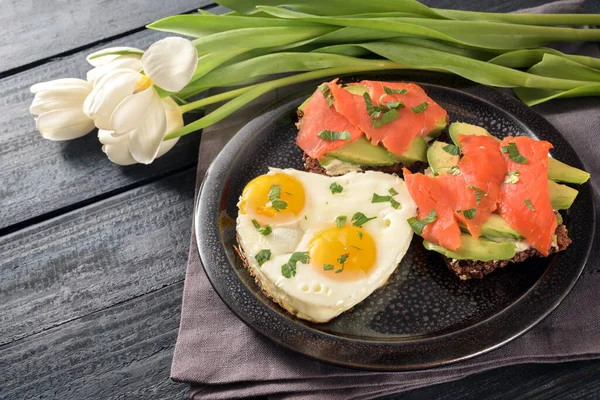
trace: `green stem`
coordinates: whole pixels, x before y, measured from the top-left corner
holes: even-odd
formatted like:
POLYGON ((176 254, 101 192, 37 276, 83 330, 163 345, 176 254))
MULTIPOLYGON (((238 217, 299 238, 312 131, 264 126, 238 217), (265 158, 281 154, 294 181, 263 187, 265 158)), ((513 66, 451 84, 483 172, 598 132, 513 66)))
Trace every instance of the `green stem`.
POLYGON ((234 98, 255 88, 262 84, 257 84, 248 86, 238 89, 229 91, 216 95, 204 98, 184 105, 180 107, 181 112, 184 113, 209 105, 234 98))
POLYGON ((375 62, 373 66, 327 68, 315 71, 308 72, 270 81, 203 99, 198 101, 181 107, 183 113, 191 110, 190 106, 194 104, 202 106, 214 103, 235 97, 235 98, 204 117, 166 136, 164 140, 168 140, 182 136, 214 124, 227 117, 254 99, 270 91, 283 87, 315 79, 346 74, 383 70, 400 69, 411 69, 405 65, 385 60, 375 62))
POLYGON ((503 22, 526 25, 536 25, 540 26, 551 25, 596 25, 600 24, 600 14, 528 14, 506 13, 493 13, 466 11, 460 10, 438 9, 432 9, 445 17, 455 20, 470 21, 494 21, 503 22))

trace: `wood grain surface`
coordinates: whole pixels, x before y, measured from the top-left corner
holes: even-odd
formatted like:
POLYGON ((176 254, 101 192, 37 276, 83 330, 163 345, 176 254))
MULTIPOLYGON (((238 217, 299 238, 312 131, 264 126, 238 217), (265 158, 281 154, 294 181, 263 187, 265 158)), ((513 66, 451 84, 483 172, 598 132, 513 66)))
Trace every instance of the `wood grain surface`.
POLYGON ((74 51, 111 38, 140 30, 147 24, 170 15, 189 12, 213 2, 209 0, 171 0, 167 1, 117 0, 92 1, 88 0, 52 0, 48 1, 30 0, 3 0, 1 4, 0 21, 3 31, 0 37, 0 74, 67 52, 74 51), (26 43, 26 48, 21 44, 26 43))
MULTIPOLYGON (((166 34, 140 29, 157 18, 212 6, 208 0, 122 1, 57 0, 52 2, 5 0, 0 5, 0 24, 4 27, 0 43, 0 242, 0 399, 183 399, 188 391, 187 385, 173 383, 168 378, 181 308, 182 286, 191 228, 196 163, 200 134, 184 137, 173 150, 150 166, 120 167, 108 162, 94 133, 72 142, 58 143, 42 140, 28 111, 33 96, 28 91, 33 83, 63 77, 83 77, 89 68, 84 55, 101 48, 122 45, 145 48, 166 34)), ((523 365, 508 367, 391 397, 401 399, 596 399, 600 390, 600 360, 544 365, 523 365)), ((509 0, 501 3, 493 0, 423 0, 428 6, 504 12, 544 4, 547 0, 509 0)), ((600 12, 600 2, 590 0, 585 5, 588 12, 600 12)), ((223 12, 223 8, 212 8, 213 12, 223 12)))

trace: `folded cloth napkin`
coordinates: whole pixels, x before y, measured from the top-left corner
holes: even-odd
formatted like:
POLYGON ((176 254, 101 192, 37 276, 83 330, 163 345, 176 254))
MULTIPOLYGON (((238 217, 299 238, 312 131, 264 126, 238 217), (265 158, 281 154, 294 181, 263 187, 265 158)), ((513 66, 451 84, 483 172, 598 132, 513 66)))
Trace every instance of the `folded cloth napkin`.
MULTIPOLYGON (((410 372, 373 372, 346 369, 311 360, 278 346, 256 333, 233 315, 213 290, 200 263, 194 235, 192 236, 184 290, 181 323, 172 366, 171 378, 176 381, 193 383, 191 397, 195 399, 225 399, 258 396, 273 398, 311 399, 315 398, 342 399, 369 399, 463 378, 468 375, 503 366, 524 363, 550 363, 600 357, 600 342, 597 338, 600 327, 600 296, 597 289, 600 285, 600 233, 597 232, 587 267, 572 292, 552 314, 530 331, 497 350, 467 361, 429 370, 410 372)), ((600 98, 580 98, 557 100, 535 107, 536 111, 548 119, 571 143, 591 174, 596 202, 596 209, 600 210, 600 148, 597 144, 600 121, 600 98)), ((252 106, 203 132, 200 148, 197 181, 197 189, 210 163, 239 127, 266 104, 293 92, 289 87, 255 102, 252 106)), ((529 10, 536 12, 573 12, 572 6, 580 3, 572 1, 553 3, 545 8, 529 10)), ((596 44, 579 44, 568 49, 579 54, 599 56, 600 52, 596 44)))

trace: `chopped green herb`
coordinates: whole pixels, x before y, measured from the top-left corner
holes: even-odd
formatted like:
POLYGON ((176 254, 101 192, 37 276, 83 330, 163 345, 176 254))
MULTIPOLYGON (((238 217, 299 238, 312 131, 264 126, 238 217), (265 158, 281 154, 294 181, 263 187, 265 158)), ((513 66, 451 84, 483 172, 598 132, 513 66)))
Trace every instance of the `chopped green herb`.
POLYGON ((345 131, 337 132, 329 130, 322 130, 316 135, 319 137, 324 140, 328 141, 341 140, 350 141, 351 137, 350 133, 346 130, 345 131))
POLYGON ((341 228, 346 224, 347 218, 344 214, 344 216, 340 216, 336 217, 335 221, 336 225, 339 228, 341 228))
POLYGON ((256 254, 255 258, 259 265, 260 266, 262 266, 265 262, 269 260, 271 256, 271 250, 267 249, 262 249, 256 254))
POLYGON ((461 210, 466 219, 472 220, 475 217, 476 213, 476 209, 474 208, 470 208, 472 209, 462 210, 461 210))
POLYGON ((384 125, 396 119, 400 116, 396 109, 392 109, 391 110, 386 112, 378 119, 371 120, 371 122, 374 128, 379 128, 384 125))
POLYGON ((331 92, 327 83, 323 83, 318 87, 323 95, 327 102, 329 107, 331 107, 334 101, 334 98, 331 92))
POLYGON ((345 264, 349 256, 349 254, 347 253, 342 255, 336 260, 341 264, 341 268, 335 271, 335 273, 339 273, 343 272, 345 264))
POLYGON ((353 225, 359 227, 360 227, 369 221, 375 219, 376 217, 367 218, 363 213, 358 212, 353 215, 353 216, 351 220, 353 225))
POLYGON ((362 241, 363 237, 363 233, 361 231, 357 231, 357 233, 359 237, 359 239, 361 239, 362 241))
POLYGON ((390 188, 388 192, 390 193, 390 195, 394 196, 398 194, 398 193, 394 188, 390 188))
POLYGON ((416 217, 412 217, 407 220, 413 231, 419 235, 421 235, 425 226, 433 222, 437 219, 437 215, 435 210, 431 210, 428 215, 424 218, 420 220, 416 217))
POLYGON ((516 143, 512 142, 507 145, 508 146, 504 146, 500 149, 502 153, 508 153, 509 158, 513 161, 517 163, 522 164, 527 163, 528 159, 520 154, 518 149, 516 145, 516 143))
POLYGON ((289 260, 286 264, 282 265, 281 270, 283 277, 290 278, 296 275, 296 262, 300 262, 306 265, 310 260, 308 252, 294 252, 291 256, 289 260))
POLYGON ((453 166, 449 169, 448 174, 451 174, 455 176, 459 175, 461 172, 460 168, 456 165, 454 166, 453 166))
POLYGON ((332 194, 340 193, 343 191, 343 187, 337 183, 335 182, 330 185, 330 189, 332 194))
POLYGON ((471 185, 468 185, 467 188, 473 189, 475 192, 476 204, 478 205, 480 204, 482 200, 482 195, 483 197, 487 196, 487 193, 480 189, 471 185))
POLYGON ((271 202, 271 206, 278 212, 283 210, 287 208, 287 202, 280 200, 281 196, 281 185, 272 185, 268 193, 268 197, 271 202))
POLYGON ((330 264, 323 264, 323 270, 327 271, 332 270, 334 269, 334 265, 330 264))
POLYGON ((373 203, 389 202, 393 196, 387 195, 382 196, 375 193, 373 193, 372 202, 373 203))
POLYGON ((411 107, 412 112, 416 114, 424 112, 426 110, 428 106, 428 102, 423 102, 418 105, 414 107, 411 107))
POLYGON ((400 109, 405 108, 404 104, 400 101, 396 101, 392 102, 387 102, 386 105, 388 107, 391 109, 397 110, 400 109))
POLYGON ((404 94, 408 93, 408 90, 404 89, 394 89, 384 86, 383 85, 384 92, 387 94, 404 94))
POLYGON ((254 226, 261 234, 266 236, 273 232, 270 226, 266 224, 264 228, 260 225, 256 219, 253 219, 252 222, 254 226))
POLYGON ((448 144, 442 147, 442 149, 448 153, 452 155, 459 155, 460 153, 460 149, 456 146, 452 144, 448 144))
POLYGON ((516 171, 510 171, 506 173, 506 177, 507 176, 504 181, 505 184, 514 184, 518 182, 520 173, 517 169, 516 171))
POLYGON ((353 248, 360 251, 363 249, 356 246, 350 245, 348 246, 347 246, 343 249, 345 250, 349 250, 347 249, 353 248))
POLYGON ((391 206, 395 209, 400 209, 401 207, 401 203, 400 203, 394 199, 392 198, 390 201, 391 206))
POLYGON ((308 220, 307 215, 305 215, 304 218, 306 220, 308 220))
POLYGON ((529 199, 525 199, 524 202, 530 210, 535 211, 535 209, 532 203, 529 199))

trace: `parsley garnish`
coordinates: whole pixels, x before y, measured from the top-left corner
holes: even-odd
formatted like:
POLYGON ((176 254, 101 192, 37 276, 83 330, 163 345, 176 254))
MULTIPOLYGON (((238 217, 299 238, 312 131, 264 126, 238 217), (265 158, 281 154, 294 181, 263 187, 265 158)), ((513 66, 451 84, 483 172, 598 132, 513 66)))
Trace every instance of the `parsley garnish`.
POLYGON ((294 252, 291 256, 289 260, 286 264, 282 265, 281 270, 283 277, 290 278, 296 275, 296 262, 300 262, 306 265, 310 260, 308 252, 294 252))
POLYGON ((271 251, 268 249, 262 249, 256 254, 255 258, 259 265, 260 266, 262 266, 265 262, 269 260, 271 256, 271 251))
POLYGON ((318 87, 323 95, 327 102, 329 107, 331 107, 334 101, 334 98, 331 92, 327 83, 323 83, 318 87))
POLYGON ((516 143, 512 142, 507 145, 508 146, 504 146, 500 149, 502 153, 508 153, 510 159, 515 162, 521 164, 525 164, 528 160, 528 159, 520 154, 518 149, 516 145, 516 143))
POLYGON ((353 215, 353 216, 351 220, 353 225, 359 227, 360 227, 369 221, 375 219, 376 217, 367 218, 363 213, 358 212, 353 215))
POLYGON ((268 193, 268 197, 271 202, 271 206, 278 212, 287 208, 287 202, 280 200, 281 196, 281 185, 272 185, 268 193))
POLYGON ((347 218, 344 214, 343 216, 340 216, 336 217, 335 222, 337 227, 340 228, 341 228, 346 224, 347 218))
POLYGON ((459 213, 462 212, 466 219, 472 220, 475 216, 476 214, 476 210, 475 208, 471 208, 471 209, 464 210, 460 210, 456 211, 459 213))
POLYGON ((323 270, 327 271, 332 270, 334 269, 334 265, 330 264, 323 264, 323 270))
POLYGON ((363 237, 363 233, 361 231, 357 231, 357 233, 359 237, 359 239, 363 240, 362 239, 363 237))
POLYGON ((404 89, 394 89, 384 86, 383 85, 384 92, 387 94, 404 94, 408 93, 408 90, 404 89))
POLYGON ((525 199, 524 202, 530 210, 535 211, 535 209, 532 203, 529 199, 525 199))
POLYGON ((487 196, 487 193, 480 189, 471 185, 468 185, 467 188, 473 189, 475 192, 476 204, 478 205, 481 203, 482 199, 481 197, 483 196, 483 197, 487 196))
POLYGON ((428 215, 424 218, 420 220, 416 216, 408 219, 407 220, 413 231, 419 235, 421 235, 425 226, 433 222, 437 219, 437 215, 435 210, 431 210, 428 215))
POLYGON ((424 112, 426 110, 428 106, 428 102, 423 102, 418 105, 414 107, 411 107, 412 112, 416 114, 424 112))
POLYGON ((449 169, 448 174, 451 174, 455 176, 459 175, 461 172, 460 168, 456 165, 454 166, 453 166, 449 169))
POLYGON ((442 147, 442 149, 448 153, 452 155, 459 155, 460 153, 460 149, 456 146, 452 144, 448 144, 442 147))
POLYGON ((340 193, 343 191, 343 187, 337 183, 335 182, 330 185, 330 189, 332 194, 340 193))
POLYGON ((389 202, 393 208, 397 209, 402 205, 394 199, 391 195, 379 195, 375 193, 374 192, 372 199, 372 203, 376 203, 389 202))
POLYGON ((400 117, 396 110, 404 107, 403 103, 399 101, 392 102, 385 104, 379 103, 381 104, 374 105, 368 92, 365 92, 363 95, 367 112, 371 118, 371 122, 374 127, 378 128, 400 117))
POLYGON ((390 195, 394 196, 398 194, 398 193, 394 188, 390 188, 388 192, 390 193, 390 195))
POLYGON ((506 173, 506 177, 507 176, 504 181, 505 184, 514 184, 518 182, 520 173, 517 169, 516 171, 510 171, 506 173))
POLYGON ((348 245, 350 246, 347 246, 343 249, 345 250, 349 250, 347 249, 353 248, 360 251, 363 249, 353 245, 348 245))
POLYGON ((350 133, 346 130, 345 131, 337 132, 329 130, 322 130, 316 135, 319 137, 324 140, 328 141, 341 140, 350 141, 351 137, 350 133))
POLYGON ((266 236, 273 232, 270 226, 266 224, 264 228, 260 225, 256 219, 253 219, 252 222, 254 226, 261 234, 266 236))
POLYGON ((335 271, 335 273, 341 273, 344 269, 345 263, 347 260, 349 256, 349 254, 347 253, 342 255, 336 260, 341 264, 341 268, 335 271))

